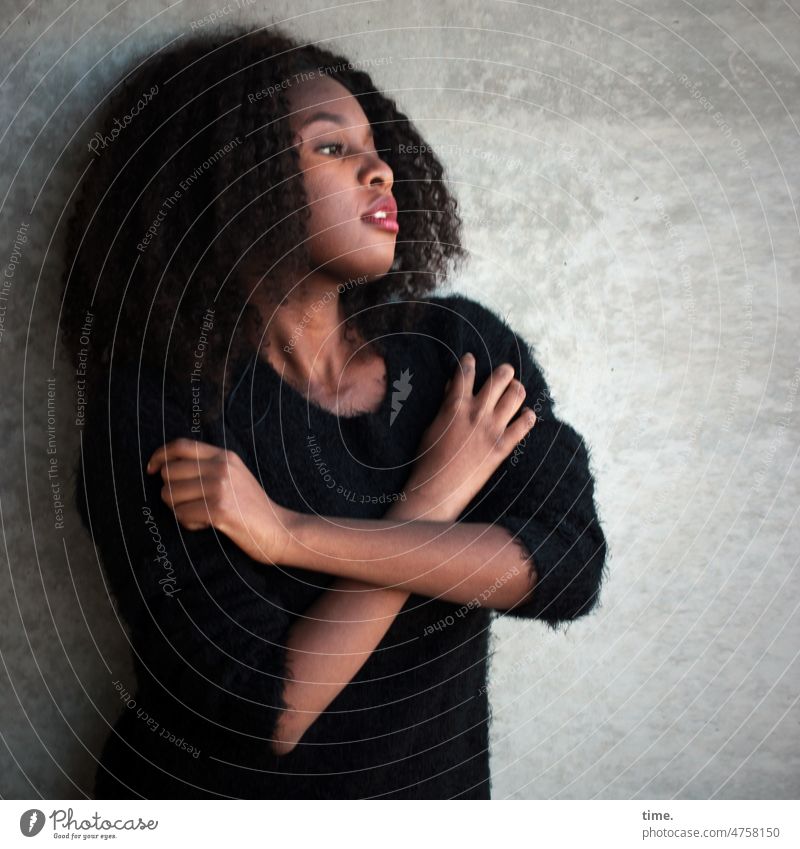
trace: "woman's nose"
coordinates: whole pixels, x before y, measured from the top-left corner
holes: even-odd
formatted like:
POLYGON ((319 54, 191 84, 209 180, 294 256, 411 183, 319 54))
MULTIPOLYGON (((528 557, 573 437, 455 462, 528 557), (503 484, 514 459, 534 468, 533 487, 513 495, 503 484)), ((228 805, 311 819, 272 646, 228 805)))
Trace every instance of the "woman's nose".
POLYGON ((382 160, 377 152, 365 154, 361 169, 360 179, 368 185, 387 183, 391 187, 393 180, 393 172, 390 166, 383 160, 382 160))

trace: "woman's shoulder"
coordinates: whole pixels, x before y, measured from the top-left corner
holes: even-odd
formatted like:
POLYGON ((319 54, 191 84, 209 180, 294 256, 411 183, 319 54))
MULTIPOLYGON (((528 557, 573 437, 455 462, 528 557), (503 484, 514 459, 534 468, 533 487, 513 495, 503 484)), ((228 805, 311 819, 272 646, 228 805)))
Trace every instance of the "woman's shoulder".
POLYGON ((134 488, 141 489, 144 481, 144 465, 156 448, 172 439, 191 436, 190 421, 156 370, 142 366, 121 363, 107 368, 95 381, 91 397, 87 403, 87 410, 76 469, 75 488, 78 509, 86 528, 110 521, 111 514, 104 509, 119 502, 119 493, 134 488), (92 503, 92 521, 90 526, 88 505, 92 503))
POLYGON ((87 417, 87 429, 98 437, 102 435, 112 439, 133 434, 146 440, 152 434, 162 435, 165 431, 177 435, 190 435, 192 421, 191 408, 183 396, 190 397, 188 391, 182 394, 163 371, 144 364, 121 363, 107 369, 96 385, 94 396, 91 400, 87 417))
POLYGON ((452 370, 452 359, 460 359, 468 351, 476 357, 476 383, 481 384, 493 369, 504 363, 510 363, 514 368, 516 377, 523 382, 530 395, 538 399, 547 398, 547 406, 541 405, 542 417, 549 415, 549 405, 554 401, 534 345, 516 331, 504 313, 464 294, 454 293, 434 296, 426 299, 428 303, 426 325, 427 330, 440 341, 439 347, 448 369, 452 370))
POLYGON ((447 344, 459 356, 470 350, 477 354, 476 347, 488 351, 491 357, 507 352, 510 344, 518 344, 520 340, 506 318, 497 311, 472 297, 461 293, 446 293, 426 297, 420 303, 420 322, 424 330, 447 344))

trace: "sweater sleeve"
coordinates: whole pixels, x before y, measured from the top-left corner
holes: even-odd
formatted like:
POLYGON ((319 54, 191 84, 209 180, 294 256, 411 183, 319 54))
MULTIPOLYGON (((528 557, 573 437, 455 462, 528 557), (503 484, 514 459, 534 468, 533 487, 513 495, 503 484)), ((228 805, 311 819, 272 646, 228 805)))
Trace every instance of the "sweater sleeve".
MULTIPOLYGON (((173 398, 162 396, 160 379, 146 378, 135 369, 114 373, 105 398, 98 400, 97 418, 83 438, 83 486, 79 483, 79 507, 98 547, 120 609, 131 630, 131 645, 148 678, 158 681, 192 718, 208 735, 208 722, 235 744, 261 750, 263 764, 278 763, 270 744, 280 711, 284 709, 283 688, 288 674, 286 636, 292 618, 288 607, 291 584, 279 567, 267 567, 254 561, 223 534, 211 528, 200 531, 186 531, 160 496, 163 480, 160 474, 148 475, 144 466, 157 447, 178 437, 201 438, 193 432, 190 412, 173 398)), ((230 430, 219 430, 220 439, 202 439, 235 451, 251 464, 230 430)))
POLYGON ((531 347, 498 316, 482 304, 461 295, 444 298, 440 303, 453 311, 447 321, 452 323, 451 352, 458 357, 471 350, 476 357, 476 392, 496 367, 507 362, 515 367, 515 377, 523 383, 527 394, 521 406, 531 407, 537 415, 536 424, 505 460, 461 516, 469 521, 495 522, 508 530, 536 581, 530 600, 502 613, 516 617, 542 620, 555 631, 560 623, 583 617, 596 606, 605 573, 607 545, 594 500, 594 482, 590 467, 590 455, 585 441, 570 425, 558 419, 553 410, 553 398, 531 347))

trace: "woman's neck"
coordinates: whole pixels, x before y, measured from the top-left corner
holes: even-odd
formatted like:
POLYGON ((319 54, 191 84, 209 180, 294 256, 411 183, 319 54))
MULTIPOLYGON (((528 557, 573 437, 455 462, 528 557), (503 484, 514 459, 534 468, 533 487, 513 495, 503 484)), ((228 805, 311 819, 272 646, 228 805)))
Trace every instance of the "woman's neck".
POLYGON ((260 355, 267 360, 279 374, 283 374, 294 386, 312 387, 322 395, 334 392, 341 387, 341 380, 346 367, 366 362, 374 358, 374 353, 354 327, 348 327, 338 292, 327 290, 317 293, 312 290, 303 295, 295 295, 277 306, 268 304, 256 297, 250 300, 260 311, 264 327, 259 344, 260 355))

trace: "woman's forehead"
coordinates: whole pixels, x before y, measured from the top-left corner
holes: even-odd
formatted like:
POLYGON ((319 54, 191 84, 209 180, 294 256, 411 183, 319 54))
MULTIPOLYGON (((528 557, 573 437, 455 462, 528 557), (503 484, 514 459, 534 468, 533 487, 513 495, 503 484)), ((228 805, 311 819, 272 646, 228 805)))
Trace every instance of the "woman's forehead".
POLYGON ((358 101, 346 87, 331 78, 323 76, 292 84, 289 94, 289 101, 292 111, 291 121, 294 128, 299 129, 316 116, 321 114, 340 116, 346 122, 345 126, 366 121, 366 117, 358 101))

